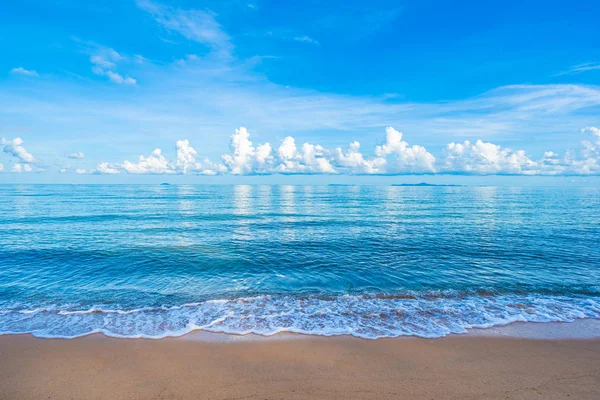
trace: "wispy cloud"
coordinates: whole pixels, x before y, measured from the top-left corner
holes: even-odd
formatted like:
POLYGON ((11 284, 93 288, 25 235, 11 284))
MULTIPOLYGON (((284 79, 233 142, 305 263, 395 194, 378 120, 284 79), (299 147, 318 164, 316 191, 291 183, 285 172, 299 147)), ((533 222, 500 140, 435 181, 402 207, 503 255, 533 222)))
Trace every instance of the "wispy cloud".
POLYGON ((558 73, 553 76, 572 75, 580 74, 582 73, 595 70, 600 70, 600 63, 591 62, 587 62, 589 63, 586 63, 575 65, 564 71, 558 73))
POLYGON ((397 6, 396 2, 391 2, 392 6, 372 4, 374 6, 366 8, 361 5, 357 5, 350 2, 341 3, 334 13, 329 13, 322 17, 317 17, 312 21, 310 25, 313 31, 329 35, 335 34, 337 40, 353 40, 360 39, 375 33, 392 23, 401 15, 403 8, 397 6))
POLYGON ((297 36, 292 39, 299 42, 301 42, 315 45, 319 45, 320 44, 319 41, 316 40, 311 38, 311 37, 304 35, 302 36, 297 36))
POLYGON ((113 83, 124 85, 136 85, 137 81, 135 78, 125 75, 119 71, 124 65, 139 64, 145 60, 142 56, 138 55, 131 57, 121 54, 114 49, 94 42, 86 41, 80 39, 76 37, 71 37, 78 45, 81 52, 88 55, 91 66, 91 70, 95 75, 107 77, 113 83))
MULTIPOLYGON (((424 173, 460 171, 464 173, 506 173, 536 170, 541 154, 535 154, 541 145, 562 149, 571 143, 570 133, 584 126, 599 126, 600 87, 581 85, 514 85, 499 87, 477 96, 452 101, 418 102, 369 96, 357 96, 296 88, 274 83, 252 67, 268 56, 238 60, 234 58, 232 40, 209 10, 183 10, 141 0, 137 4, 168 31, 207 46, 210 50, 208 56, 189 55, 172 62, 153 62, 93 43, 78 41, 94 72, 117 84, 135 85, 138 81, 148 83, 127 92, 126 98, 114 85, 104 85, 89 79, 76 81, 54 77, 41 86, 28 79, 19 79, 19 86, 0 91, 1 117, 15 126, 25 125, 50 147, 56 148, 60 158, 76 147, 89 153, 80 169, 90 173, 196 173, 200 174, 243 173, 424 173), (233 127, 242 125, 250 127, 256 144, 245 138, 246 147, 222 154, 233 127), (109 155, 95 160, 81 143, 81 132, 85 132, 85 145, 92 146, 101 143, 109 155), (66 136, 60 143, 46 139, 48 132, 60 132, 66 136), (165 142, 178 143, 176 158, 170 157, 165 142), (400 127, 409 134, 408 138, 395 130, 383 137, 385 127, 400 127), (141 145, 151 142, 153 147, 140 149, 141 145), (166 152, 150 152, 156 146, 166 152)), ((563 173, 574 173, 576 167, 562 156, 559 161, 543 161, 551 165, 563 165, 563 173)), ((310 41, 290 30, 284 40, 310 41)), ((382 25, 390 22, 385 15, 372 15, 382 25)))
POLYGON ((128 76, 124 77, 118 73, 110 71, 106 71, 105 73, 109 78, 112 82, 119 84, 128 85, 136 85, 137 81, 137 80, 128 76))
POLYGON ((123 59, 121 55, 113 49, 104 47, 99 47, 94 54, 90 55, 90 62, 96 66, 108 69, 112 69, 116 67, 117 63, 123 59))
POLYGON ((225 134, 232 126, 244 124, 257 130, 261 135, 274 137, 318 131, 323 145, 341 145, 344 141, 342 132, 348 131, 366 135, 366 143, 375 143, 368 133, 370 129, 388 125, 399 126, 417 136, 426 145, 436 145, 441 137, 457 140, 474 139, 494 139, 506 142, 525 137, 534 143, 562 141, 566 132, 572 132, 585 125, 597 125, 600 106, 600 88, 593 86, 571 85, 524 85, 501 87, 478 96, 462 100, 430 103, 404 102, 389 102, 379 98, 349 96, 291 88, 273 84, 243 69, 220 70, 198 59, 192 66, 165 66, 164 72, 152 76, 152 83, 129 95, 127 101, 104 95, 96 89, 84 89, 79 85, 70 86, 62 83, 54 89, 50 86, 42 93, 41 88, 27 93, 6 91, 0 95, 4 113, 16 121, 20 120, 48 129, 63 130, 67 127, 91 129, 99 135, 109 131, 115 141, 132 141, 133 135, 143 133, 144 138, 162 137, 174 140, 193 134, 207 137, 206 142, 213 151, 227 139, 225 134))
POLYGON ((212 54, 224 58, 230 58, 233 48, 230 37, 223 29, 216 19, 216 14, 207 10, 185 10, 164 5, 147 0, 137 0, 138 7, 152 15, 157 22, 169 31, 178 33, 189 40, 204 44, 209 48, 212 54))
POLYGON ((40 75, 34 70, 28 70, 22 67, 16 67, 11 70, 12 75, 13 74, 27 76, 33 77, 37 77, 40 75))

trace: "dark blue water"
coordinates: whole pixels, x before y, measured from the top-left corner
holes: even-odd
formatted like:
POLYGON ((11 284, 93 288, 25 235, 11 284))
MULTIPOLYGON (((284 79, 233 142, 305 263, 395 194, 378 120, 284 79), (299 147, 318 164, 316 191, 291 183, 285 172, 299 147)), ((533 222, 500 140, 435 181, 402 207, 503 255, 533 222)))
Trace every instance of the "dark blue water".
POLYGON ((125 337, 164 337, 201 329, 220 332, 273 334, 281 330, 326 335, 347 334, 368 338, 404 335, 434 337, 518 321, 571 321, 578 318, 600 318, 600 188, 401 187, 381 186, 248 186, 0 185, 0 333, 30 333, 44 337, 73 337, 96 332, 125 337))

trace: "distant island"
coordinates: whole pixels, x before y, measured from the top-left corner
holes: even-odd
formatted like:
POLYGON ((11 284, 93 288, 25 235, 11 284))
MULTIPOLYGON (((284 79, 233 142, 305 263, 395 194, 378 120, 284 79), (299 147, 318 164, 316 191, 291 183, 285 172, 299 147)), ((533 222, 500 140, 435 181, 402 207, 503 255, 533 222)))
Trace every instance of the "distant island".
POLYGON ((420 183, 411 183, 393 184, 390 186, 411 187, 459 187, 464 185, 450 184, 433 184, 422 182, 420 183))

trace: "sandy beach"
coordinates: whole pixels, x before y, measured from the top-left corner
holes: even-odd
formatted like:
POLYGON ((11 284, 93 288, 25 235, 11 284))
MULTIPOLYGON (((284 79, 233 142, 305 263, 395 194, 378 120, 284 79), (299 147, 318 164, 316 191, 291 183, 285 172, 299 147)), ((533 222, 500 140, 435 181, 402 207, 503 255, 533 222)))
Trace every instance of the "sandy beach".
POLYGON ((53 399, 358 399, 600 399, 600 340, 537 340, 501 337, 457 336, 431 340, 414 338, 367 340, 348 337, 280 337, 276 340, 243 340, 209 341, 183 337, 158 340, 108 338, 99 334, 71 340, 35 338, 29 335, 0 336, 0 398, 4 400, 53 399))

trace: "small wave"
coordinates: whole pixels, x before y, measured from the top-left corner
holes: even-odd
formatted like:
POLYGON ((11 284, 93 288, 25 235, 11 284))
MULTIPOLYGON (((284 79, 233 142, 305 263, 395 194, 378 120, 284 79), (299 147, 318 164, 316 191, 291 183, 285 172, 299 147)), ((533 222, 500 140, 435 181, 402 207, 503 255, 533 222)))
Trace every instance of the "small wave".
POLYGON ((197 330, 235 334, 248 334, 271 335, 281 332, 289 332, 324 336, 350 335, 368 339, 404 336, 431 338, 464 333, 471 328, 487 328, 517 322, 566 322, 586 318, 600 318, 600 303, 596 297, 563 296, 471 294, 453 295, 437 293, 400 295, 352 295, 319 297, 263 296, 233 299, 218 299, 174 306, 144 307, 126 310, 106 308, 97 305, 83 309, 63 309, 57 306, 0 310, 0 334, 15 334, 30 333, 37 337, 52 338, 73 338, 94 333, 102 333, 107 336, 123 338, 161 338, 182 335, 197 330))

